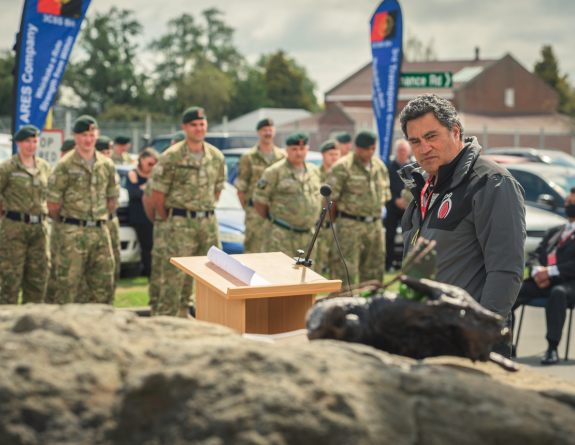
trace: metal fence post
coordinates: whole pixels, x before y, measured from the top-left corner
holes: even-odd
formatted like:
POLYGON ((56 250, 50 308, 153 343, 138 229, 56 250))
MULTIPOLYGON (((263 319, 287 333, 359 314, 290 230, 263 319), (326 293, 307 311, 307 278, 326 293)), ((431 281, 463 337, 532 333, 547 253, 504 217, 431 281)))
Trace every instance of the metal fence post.
POLYGON ((71 136, 72 134, 72 122, 71 113, 70 111, 66 111, 65 116, 65 137, 71 136))
POLYGON ((516 130, 514 134, 514 147, 520 147, 520 135, 519 130, 516 130))
POLYGON ((483 150, 487 150, 488 148, 488 131, 487 126, 484 126, 483 129, 482 148, 483 150))
POLYGON ((146 116, 146 127, 145 129, 146 133, 150 139, 152 136, 152 126, 151 115, 148 113, 146 116))
POLYGON ((544 149, 545 147, 545 137, 544 128, 542 128, 540 129, 539 142, 539 147, 540 149, 544 149))
POLYGON ((575 155, 575 133, 573 133, 571 137, 571 153, 574 157, 575 155))
POLYGON ((132 141, 133 139, 132 148, 132 152, 134 153, 138 153, 139 151, 139 139, 138 130, 137 128, 133 128, 133 136, 132 141))

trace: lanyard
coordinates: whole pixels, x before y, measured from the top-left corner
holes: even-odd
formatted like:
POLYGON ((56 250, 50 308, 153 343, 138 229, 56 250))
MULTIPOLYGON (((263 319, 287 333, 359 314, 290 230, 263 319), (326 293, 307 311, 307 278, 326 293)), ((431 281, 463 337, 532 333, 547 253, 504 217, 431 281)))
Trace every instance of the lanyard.
POLYGON ((425 218, 425 217, 427 209, 432 193, 432 191, 427 198, 427 200, 425 200, 425 194, 429 186, 434 179, 434 176, 430 176, 432 177, 429 177, 423 188, 422 188, 420 200, 421 202, 421 208, 422 222, 425 218))
POLYGON ((562 234, 560 238, 558 243, 558 247, 562 245, 575 231, 575 228, 566 233, 567 234, 562 234))

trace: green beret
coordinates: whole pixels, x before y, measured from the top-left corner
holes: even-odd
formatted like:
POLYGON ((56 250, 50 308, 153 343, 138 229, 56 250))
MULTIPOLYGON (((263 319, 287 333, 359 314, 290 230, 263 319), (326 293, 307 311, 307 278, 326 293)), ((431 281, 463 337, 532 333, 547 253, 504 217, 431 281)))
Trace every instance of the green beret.
POLYGON ((99 151, 107 150, 112 148, 112 144, 113 142, 109 137, 105 136, 99 136, 96 142, 96 150, 99 151))
POLYGON ((304 133, 298 132, 296 132, 289 135, 286 140, 286 144, 287 146, 296 145, 307 145, 308 141, 308 137, 304 133))
POLYGON ((122 145, 126 144, 131 143, 131 138, 126 134, 122 133, 117 135, 114 140, 114 143, 122 145))
POLYGON ((364 130, 357 134, 355 141, 355 146, 362 148, 366 148, 375 144, 377 140, 377 135, 373 132, 368 130, 364 130))
POLYGON ((83 115, 78 117, 74 123, 73 129, 73 133, 78 134, 91 130, 98 129, 98 124, 95 118, 91 116, 87 115, 83 115))
POLYGON ((63 143, 61 147, 61 152, 66 152, 70 150, 75 147, 75 140, 73 136, 69 136, 65 138, 63 143))
POLYGON ((336 149, 336 141, 332 140, 327 140, 329 141, 325 141, 320 147, 320 152, 323 153, 329 150, 336 149))
POLYGON ((205 111, 203 108, 199 107, 191 107, 184 111, 182 118, 182 123, 187 123, 193 121, 193 120, 204 119, 206 118, 205 111))
POLYGON ((341 143, 347 143, 352 141, 351 136, 349 133, 345 132, 341 132, 336 136, 336 140, 341 143))
POLYGON ((171 137, 171 141, 179 142, 185 140, 187 136, 185 132, 182 130, 175 132, 171 137))
POLYGON ((257 123, 256 131, 264 127, 268 126, 272 126, 274 125, 272 119, 266 118, 265 118, 261 120, 257 123))
POLYGON ((38 137, 40 133, 40 130, 36 127, 32 125, 26 125, 22 127, 21 127, 19 131, 15 134, 14 139, 15 141, 19 142, 24 140, 30 137, 38 137))

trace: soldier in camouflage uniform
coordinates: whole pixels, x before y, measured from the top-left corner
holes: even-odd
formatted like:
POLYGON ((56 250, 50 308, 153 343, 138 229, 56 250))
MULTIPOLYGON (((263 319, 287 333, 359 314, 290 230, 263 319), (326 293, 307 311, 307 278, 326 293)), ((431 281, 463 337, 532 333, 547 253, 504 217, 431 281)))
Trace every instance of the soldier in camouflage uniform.
POLYGON ((317 169, 313 164, 305 162, 305 156, 309 149, 307 136, 302 133, 294 133, 287 137, 287 158, 280 161, 265 170, 253 196, 254 204, 261 217, 267 220, 263 228, 266 235, 264 241, 263 252, 273 252, 280 251, 291 257, 295 256, 298 249, 306 251, 312 238, 313 229, 318 219, 320 212, 321 195, 319 194, 320 182, 317 169))
POLYGON ((340 149, 341 157, 343 157, 347 155, 351 150, 352 146, 352 141, 351 136, 349 133, 345 132, 341 132, 336 136, 336 140, 338 143, 340 149))
POLYGON ((18 148, 18 153, 0 164, 0 214, 3 218, 0 228, 0 280, 2 284, 0 291, 0 304, 17 304, 19 288, 23 287, 22 303, 41 303, 44 297, 49 266, 47 225, 46 216, 48 212, 46 201, 47 188, 50 166, 45 160, 35 156, 40 130, 34 126, 28 125, 21 128, 14 137, 18 148))
POLYGON ((90 302, 111 303, 113 295, 115 262, 111 248, 110 234, 107 225, 108 215, 116 209, 120 186, 113 162, 94 150, 98 134, 97 120, 90 116, 81 116, 75 121, 73 130, 76 141, 76 148, 62 158, 54 168, 48 182, 48 207, 53 220, 60 221, 59 236, 61 245, 52 261, 52 266, 56 281, 50 301, 61 304, 71 302, 77 298, 79 285, 83 277, 87 282, 90 302))
POLYGON ((224 187, 226 175, 226 166, 224 157, 220 150, 204 141, 207 126, 204 109, 192 106, 183 113, 182 128, 186 133, 186 140, 175 144, 162 153, 151 175, 152 200, 155 208, 164 223, 165 256, 163 263, 162 286, 156 311, 160 315, 185 315, 181 309, 187 307, 188 301, 180 301, 187 274, 168 262, 173 257, 197 256, 206 255, 211 246, 221 247, 218 224, 214 211, 217 200, 224 187))
POLYGON ((117 165, 130 165, 134 163, 131 157, 128 152, 131 146, 131 139, 128 135, 122 134, 118 134, 114 140, 114 145, 113 150, 111 156, 112 161, 117 165))
MULTIPOLYGON (((385 267, 385 255, 383 238, 382 213, 384 205, 390 198, 388 171, 383 162, 374 156, 377 135, 369 131, 362 131, 356 137, 355 142, 356 150, 343 157, 333 165, 328 174, 327 182, 332 188, 332 217, 337 217, 336 232, 344 257, 347 263, 352 285, 359 274, 359 282, 376 279, 382 281, 385 267)), ((342 279, 343 284, 347 284, 345 269, 341 259, 337 259, 334 251, 333 271, 332 278, 342 279)))
MULTIPOLYGON (((331 270, 332 256, 332 248, 334 241, 329 215, 326 215, 318 236, 315 247, 316 251, 314 269, 317 273, 329 273, 331 270)), ((326 184, 328 172, 331 167, 340 157, 340 153, 337 141, 330 140, 323 143, 320 148, 322 155, 322 164, 319 168, 318 172, 321 185, 326 184)), ((322 199, 322 209, 325 204, 322 199)))
MULTIPOLYGON (((121 260, 120 225, 116 210, 108 216, 107 226, 110 233, 111 244, 115 262, 114 281, 114 288, 112 294, 112 301, 120 278, 121 266, 121 260)), ((111 158, 113 151, 113 142, 108 136, 101 136, 97 138, 96 146, 96 150, 108 158, 111 158)), ((117 177, 116 180, 120 184, 120 179, 118 173, 116 172, 117 177)))
POLYGON ((264 231, 262 230, 265 220, 261 218, 255 209, 253 203, 252 196, 264 170, 273 164, 285 158, 285 154, 283 150, 274 146, 273 142, 275 134, 275 128, 271 119, 266 118, 259 121, 257 125, 257 130, 259 138, 259 143, 248 152, 241 156, 238 165, 238 172, 235 180, 234 185, 238 191, 238 196, 245 211, 245 230, 244 253, 257 253, 262 252, 262 248, 264 236, 264 231))

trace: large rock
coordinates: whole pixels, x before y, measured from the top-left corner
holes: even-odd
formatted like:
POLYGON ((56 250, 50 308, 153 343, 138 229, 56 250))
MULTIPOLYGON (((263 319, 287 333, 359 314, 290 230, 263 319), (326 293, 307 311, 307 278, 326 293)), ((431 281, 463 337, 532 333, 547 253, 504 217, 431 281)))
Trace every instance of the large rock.
POLYGON ((523 369, 511 375, 488 363, 474 365, 467 360, 439 358, 421 362, 393 356, 365 346, 329 341, 316 341, 302 345, 273 345, 245 340, 231 330, 213 324, 161 317, 146 320, 128 312, 115 312, 111 307, 94 305, 43 306, 0 306, 0 445, 23 444, 235 444, 481 444, 575 444, 575 385, 523 369))

